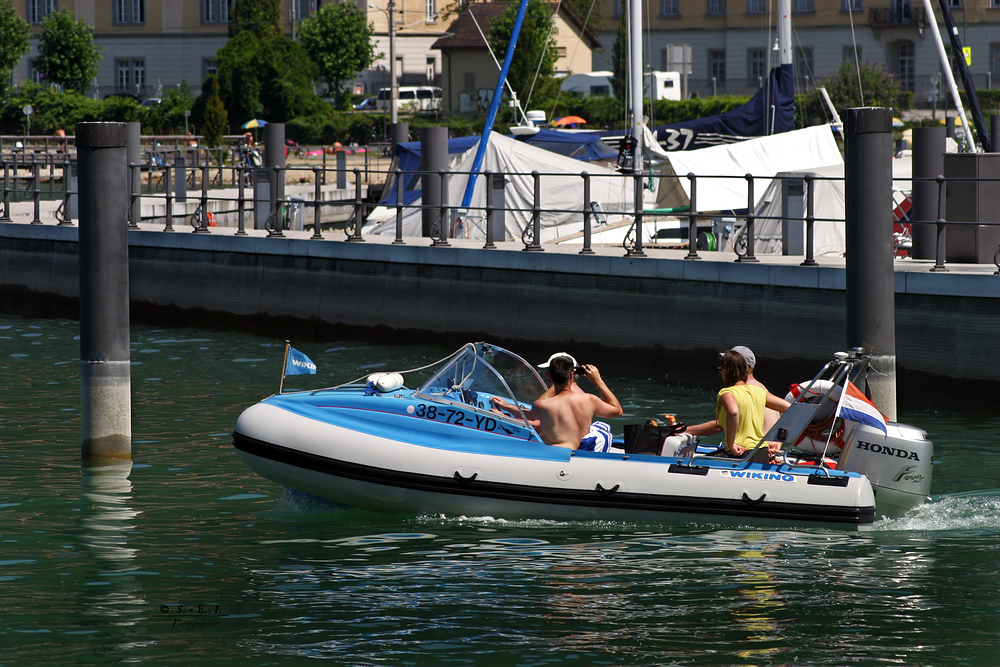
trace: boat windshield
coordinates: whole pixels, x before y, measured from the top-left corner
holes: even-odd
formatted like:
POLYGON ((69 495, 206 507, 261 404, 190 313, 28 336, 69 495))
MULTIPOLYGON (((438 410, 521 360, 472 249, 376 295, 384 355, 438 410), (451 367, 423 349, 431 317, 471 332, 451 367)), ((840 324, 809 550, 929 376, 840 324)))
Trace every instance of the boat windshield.
POLYGON ((516 402, 529 405, 545 391, 546 385, 536 370, 521 357, 500 347, 481 342, 467 344, 454 355, 426 382, 417 390, 417 394, 430 399, 466 404, 489 410, 491 396, 498 396, 509 402, 516 402))

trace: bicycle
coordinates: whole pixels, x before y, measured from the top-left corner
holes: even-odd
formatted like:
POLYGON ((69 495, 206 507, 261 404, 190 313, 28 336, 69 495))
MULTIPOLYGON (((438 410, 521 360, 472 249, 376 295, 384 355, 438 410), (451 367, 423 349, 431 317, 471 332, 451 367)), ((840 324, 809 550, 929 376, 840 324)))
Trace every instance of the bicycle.
POLYGON ((265 223, 265 228, 270 236, 281 236, 283 230, 289 230, 293 228, 295 219, 303 205, 303 202, 290 200, 281 203, 271 211, 265 223))
POLYGON ((203 217, 205 223, 204 227, 213 227, 217 226, 216 220, 213 212, 209 211, 203 215, 203 209, 201 205, 199 205, 191 217, 190 223, 194 231, 200 231, 203 227, 203 217))
POLYGON ((262 168, 262 159, 257 148, 241 146, 240 150, 239 159, 239 165, 243 170, 243 179, 246 186, 254 186, 254 170, 262 168))

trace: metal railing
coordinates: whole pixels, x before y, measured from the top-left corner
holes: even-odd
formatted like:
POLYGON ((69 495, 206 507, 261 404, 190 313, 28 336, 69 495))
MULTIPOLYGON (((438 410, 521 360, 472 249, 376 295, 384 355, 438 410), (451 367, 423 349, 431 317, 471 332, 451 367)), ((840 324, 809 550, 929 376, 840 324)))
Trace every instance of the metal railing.
MULTIPOLYGON (((601 179, 619 179, 624 206, 613 212, 596 211, 592 197, 594 176, 583 169, 580 173, 481 174, 487 185, 484 205, 461 211, 450 199, 450 179, 470 176, 468 172, 412 172, 347 169, 342 160, 339 169, 316 165, 263 168, 238 165, 151 164, 152 153, 145 164, 131 164, 128 169, 139 172, 140 191, 129 191, 129 225, 135 229, 140 221, 130 219, 136 199, 163 201, 164 232, 177 232, 176 204, 183 203, 193 233, 206 234, 232 226, 213 228, 213 218, 236 215, 235 235, 246 236, 248 210, 270 237, 283 237, 301 213, 303 231, 310 225, 305 220, 308 210, 312 210, 312 240, 323 240, 324 211, 332 207, 351 210, 343 230, 345 243, 364 243, 364 225, 376 203, 366 194, 365 183, 388 181, 393 189, 394 245, 404 244, 404 213, 408 210, 431 211, 429 235, 433 247, 447 247, 466 230, 477 229, 485 241, 482 249, 493 250, 505 237, 503 220, 513 213, 525 221, 520 239, 524 252, 544 252, 542 218, 579 221, 582 237, 580 255, 594 255, 593 235, 608 226, 601 216, 615 215, 631 225, 621 245, 628 257, 646 257, 643 220, 660 212, 633 204, 642 197, 646 174, 599 175, 601 179), (563 209, 542 207, 545 179, 579 178, 579 206, 563 209), (530 204, 525 206, 497 205, 494 176, 531 178, 530 204), (416 177, 426 184, 431 176, 440 181, 440 203, 404 204, 405 182, 416 177), (288 180, 312 182, 312 199, 284 196, 288 180), (340 191, 348 190, 348 175, 353 183, 353 194, 324 200, 324 189, 337 182, 340 191), (199 191, 191 198, 197 204, 192 214, 186 202, 186 185, 199 191), (269 196, 260 196, 257 184, 267 180, 269 196), (185 188, 177 189, 177 178, 184 178, 185 188), (228 183, 223 171, 232 173, 228 183)), ((738 263, 756 263, 757 224, 766 221, 802 222, 805 231, 802 267, 818 266, 815 256, 815 223, 844 221, 815 215, 817 181, 836 180, 806 174, 779 178, 774 176, 721 176, 688 174, 676 177, 687 180, 690 204, 686 211, 674 209, 672 218, 687 237, 685 260, 699 260, 699 238, 720 215, 698 211, 698 184, 707 179, 745 179, 748 199, 746 209, 731 216, 743 224, 734 225, 729 241, 738 263), (756 187, 760 180, 793 180, 803 183, 804 216, 768 216, 757 213, 756 187)), ((9 155, 2 155, 3 213, 0 221, 10 222, 14 202, 32 201, 31 224, 43 224, 40 211, 42 201, 61 201, 54 214, 58 225, 72 225, 70 201, 76 194, 68 177, 76 165, 70 154, 56 154, 40 160, 9 155)), ((911 224, 933 224, 936 230, 935 262, 930 272, 946 272, 947 227, 951 225, 999 225, 998 221, 947 221, 944 216, 948 181, 988 181, 992 179, 946 179, 940 176, 932 179, 938 186, 938 217, 934 220, 910 220, 911 224)), ((993 257, 1000 276, 1000 246, 993 257)))
POLYGON ((910 26, 922 28, 926 23, 926 16, 923 7, 915 7, 907 5, 898 7, 889 7, 869 8, 868 26, 874 27, 910 26))

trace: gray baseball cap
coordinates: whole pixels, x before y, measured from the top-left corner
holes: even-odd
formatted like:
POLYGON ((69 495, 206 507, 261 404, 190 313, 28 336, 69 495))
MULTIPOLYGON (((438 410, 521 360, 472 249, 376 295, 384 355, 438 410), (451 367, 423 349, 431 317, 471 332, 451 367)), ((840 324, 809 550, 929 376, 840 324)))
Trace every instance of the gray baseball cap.
POLYGON ((755 355, 747 346, 736 346, 730 349, 734 352, 740 354, 745 360, 750 370, 753 370, 755 366, 755 355))

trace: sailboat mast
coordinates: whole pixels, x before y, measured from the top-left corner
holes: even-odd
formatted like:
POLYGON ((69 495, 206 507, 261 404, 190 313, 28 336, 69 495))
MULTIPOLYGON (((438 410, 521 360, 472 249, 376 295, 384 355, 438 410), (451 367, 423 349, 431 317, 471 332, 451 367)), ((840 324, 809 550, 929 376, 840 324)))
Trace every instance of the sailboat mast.
MULTIPOLYGON (((966 116, 965 110, 960 98, 954 77, 937 24, 936 16, 930 0, 923 0, 924 8, 930 24, 928 28, 933 35, 936 44, 944 75, 946 79, 958 114, 962 121, 962 126, 971 152, 979 152, 973 136, 970 125, 966 116)), ((957 57, 962 57, 962 54, 957 54, 957 57)))
POLYGON ((777 27, 779 58, 779 64, 784 65, 793 63, 790 16, 791 10, 791 0, 778 0, 778 23, 777 27))
POLYGON ((631 0, 629 17, 630 39, 631 103, 633 136, 636 140, 635 152, 633 158, 633 168, 637 172, 642 169, 642 161, 643 135, 642 131, 643 107, 643 85, 645 80, 642 59, 642 45, 641 41, 642 21, 642 0, 631 0))
MULTIPOLYGON (((467 211, 470 207, 477 175, 481 169, 489 139, 502 97, 503 90, 510 67, 526 12, 528 0, 521 0, 518 9, 504 61, 495 87, 494 94, 488 112, 485 124, 463 198, 460 211, 467 211)), ((440 221, 443 226, 447 221, 440 221)))

